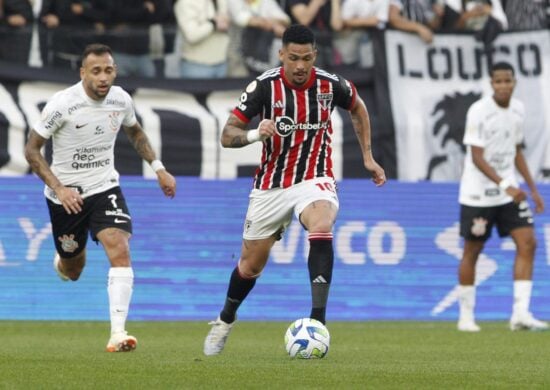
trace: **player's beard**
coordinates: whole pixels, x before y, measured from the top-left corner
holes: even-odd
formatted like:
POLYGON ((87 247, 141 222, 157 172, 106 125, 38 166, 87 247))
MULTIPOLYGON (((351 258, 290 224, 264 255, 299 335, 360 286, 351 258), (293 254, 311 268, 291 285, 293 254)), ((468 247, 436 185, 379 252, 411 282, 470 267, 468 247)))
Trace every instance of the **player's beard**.
POLYGON ((111 85, 107 84, 108 85, 101 86, 97 86, 97 87, 93 89, 95 95, 99 98, 105 98, 105 96, 109 93, 111 85))
POLYGON ((308 79, 308 72, 296 72, 294 75, 293 79, 293 83, 298 86, 305 84, 308 79))

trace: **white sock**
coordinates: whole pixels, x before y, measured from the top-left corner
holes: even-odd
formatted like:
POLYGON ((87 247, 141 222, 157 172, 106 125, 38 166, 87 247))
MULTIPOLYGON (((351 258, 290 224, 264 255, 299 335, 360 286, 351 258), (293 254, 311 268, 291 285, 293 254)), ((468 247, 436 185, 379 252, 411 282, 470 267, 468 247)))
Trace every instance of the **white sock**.
POLYGON ((110 311, 111 329, 111 334, 125 331, 125 323, 127 318, 133 287, 133 283, 134 275, 131 267, 113 267, 109 269, 108 280, 108 290, 110 311))
POLYGON ((532 285, 532 280, 515 280, 513 284, 513 292, 514 296, 513 309, 513 314, 517 315, 526 314, 529 310, 530 301, 531 297, 532 285))
POLYGON ((459 285, 458 290, 459 314, 459 320, 468 321, 474 321, 474 312, 476 296, 476 287, 473 285, 459 285))

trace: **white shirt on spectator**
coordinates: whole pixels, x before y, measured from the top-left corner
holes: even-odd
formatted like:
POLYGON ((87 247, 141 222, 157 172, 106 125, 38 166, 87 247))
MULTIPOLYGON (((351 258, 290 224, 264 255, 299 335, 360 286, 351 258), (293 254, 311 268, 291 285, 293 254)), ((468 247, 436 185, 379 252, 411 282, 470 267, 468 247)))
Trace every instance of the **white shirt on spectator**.
MULTIPOLYGON (((500 22, 503 28, 506 29, 508 28, 508 24, 506 15, 501 4, 500 0, 491 0, 491 4, 492 8, 491 12, 491 16, 500 22)), ((461 13, 464 11, 462 5, 462 0, 445 0, 445 4, 447 5, 455 11, 461 13)))
POLYGON ((177 0, 174 6, 174 13, 180 30, 183 36, 181 50, 181 55, 185 60, 208 65, 213 65, 225 62, 227 58, 227 50, 229 43, 229 37, 227 32, 216 31, 213 21, 217 14, 223 14, 228 15, 228 9, 226 0, 216 0, 216 6, 212 0, 177 0))
POLYGON ((254 16, 290 22, 290 17, 285 13, 278 3, 274 0, 255 0, 251 2, 244 0, 232 0, 229 8, 229 12, 232 21, 240 27, 244 27, 248 25, 250 19, 254 16))
POLYGON ((389 0, 344 0, 341 11, 342 19, 363 18, 375 16, 382 23, 387 23, 389 15, 389 0))
POLYGON ((435 14, 433 8, 433 0, 390 0, 390 4, 398 8, 404 16, 408 19, 419 23, 426 24, 434 18, 435 14))

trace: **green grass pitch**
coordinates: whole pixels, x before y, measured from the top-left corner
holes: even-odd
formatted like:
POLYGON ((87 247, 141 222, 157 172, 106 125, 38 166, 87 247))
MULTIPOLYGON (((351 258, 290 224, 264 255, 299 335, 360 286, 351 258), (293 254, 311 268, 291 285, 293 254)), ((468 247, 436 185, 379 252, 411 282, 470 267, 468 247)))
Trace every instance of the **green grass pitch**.
POLYGON ((109 324, 102 322, 50 322, 0 321, 0 389, 387 389, 443 389, 550 388, 550 332, 510 332, 505 322, 481 322, 482 332, 475 334, 459 333, 452 322, 332 322, 328 324, 331 335, 331 347, 327 356, 319 360, 292 360, 286 354, 283 344, 284 333, 288 324, 279 322, 238 322, 229 338, 223 354, 206 358, 202 353, 202 344, 209 327, 206 322, 128 322, 128 330, 138 338, 138 348, 132 353, 105 353, 104 348, 108 338, 109 324))

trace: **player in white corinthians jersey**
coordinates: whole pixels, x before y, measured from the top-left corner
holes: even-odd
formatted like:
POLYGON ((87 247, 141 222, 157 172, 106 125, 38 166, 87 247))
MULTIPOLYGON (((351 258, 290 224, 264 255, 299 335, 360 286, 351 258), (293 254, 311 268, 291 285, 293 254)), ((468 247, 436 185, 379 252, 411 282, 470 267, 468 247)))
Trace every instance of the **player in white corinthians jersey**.
POLYGON ((514 300, 510 324, 511 330, 529 329, 534 330, 548 329, 548 324, 533 317, 529 309, 532 286, 533 265, 536 245, 533 223, 533 216, 527 201, 527 195, 520 187, 515 173, 517 169, 530 189, 537 213, 544 211, 544 202, 530 173, 522 152, 524 113, 524 108, 521 102, 511 97, 516 83, 512 66, 500 61, 491 67, 491 85, 494 92, 492 96, 482 98, 471 106, 467 115, 464 143, 467 147, 463 173, 460 185, 459 202, 461 206, 460 234, 464 239, 464 252, 459 268, 459 305, 460 309, 458 327, 460 331, 476 332, 480 330, 474 319, 475 293, 475 269, 478 258, 495 224, 501 237, 510 235, 516 246, 516 252, 514 268, 514 300))
POLYGON ((110 309, 111 333, 107 346, 109 352, 131 351, 137 347, 137 339, 127 334, 125 327, 133 286, 133 272, 130 259, 129 241, 132 231, 131 217, 119 185, 119 176, 114 166, 114 146, 118 132, 122 126, 139 155, 148 162, 157 174, 159 185, 165 195, 171 198, 175 196, 176 184, 174 177, 165 169, 161 161, 157 160, 145 133, 136 118, 131 97, 119 87, 112 85, 116 76, 116 68, 110 48, 104 45, 92 44, 84 50, 80 72, 81 82, 55 94, 45 106, 41 118, 31 130, 25 151, 27 160, 33 170, 45 183, 45 193, 52 223, 53 237, 56 248, 54 267, 62 280, 77 281, 86 263, 86 243, 89 232, 94 241, 101 242, 111 265, 108 277, 108 292, 110 309), (40 151, 50 137, 53 144, 53 160, 50 167, 40 151))
POLYGON ((258 141, 263 143, 262 157, 254 182, 244 228, 240 260, 231 275, 225 304, 205 340, 204 352, 207 356, 221 353, 236 318, 237 309, 252 289, 266 264, 273 244, 278 240, 295 214, 307 231, 310 244, 308 267, 312 299, 311 317, 324 323, 333 265, 332 229, 337 215, 339 205, 332 168, 331 148, 332 134, 331 113, 336 105, 348 110, 361 148, 364 165, 378 187, 386 182, 384 170, 377 163, 372 154, 368 111, 353 85, 345 79, 313 67, 317 53, 313 33, 305 26, 295 25, 288 28, 283 35, 283 47, 278 53, 283 66, 266 72, 248 85, 240 98, 240 102, 230 115, 222 131, 221 142, 224 147, 239 148, 258 141), (247 130, 248 122, 257 115, 263 117, 258 129, 247 130))

